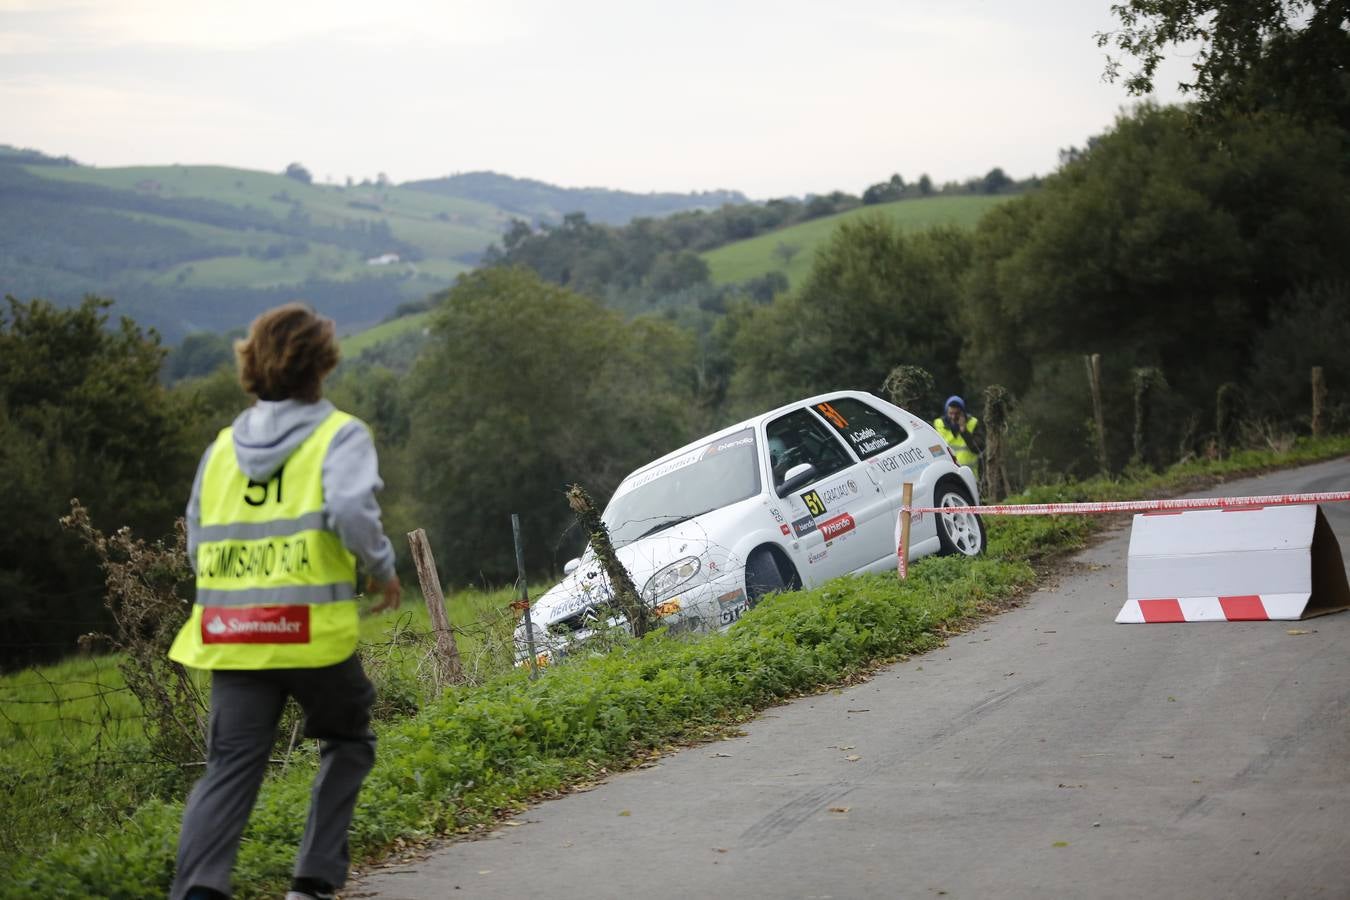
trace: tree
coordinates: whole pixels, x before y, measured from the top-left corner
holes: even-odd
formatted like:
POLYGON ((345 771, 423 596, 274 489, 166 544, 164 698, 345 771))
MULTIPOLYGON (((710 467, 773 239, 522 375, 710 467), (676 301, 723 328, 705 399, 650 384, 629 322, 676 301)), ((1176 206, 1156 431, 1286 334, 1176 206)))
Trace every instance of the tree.
POLYGON ((904 179, 898 174, 893 174, 888 181, 875 184, 866 189, 862 197, 862 204, 869 205, 902 199, 905 189, 904 179))
POLYGON ((183 339, 178 346, 168 353, 164 368, 164 375, 167 382, 172 383, 185 378, 206 375, 222 367, 233 363, 233 338, 228 335, 222 335, 206 332, 194 332, 183 339))
POLYGON ((284 174, 287 177, 301 182, 305 184, 312 184, 313 178, 309 170, 299 162, 293 162, 286 167, 284 174))
POLYGON ((184 444, 184 419, 158 379, 164 353, 154 332, 145 333, 125 317, 117 329, 109 328, 106 311, 112 302, 91 297, 74 309, 59 309, 41 299, 25 303, 8 297, 8 316, 0 316, 0 464, 6 473, 6 527, 0 533, 0 618, 10 646, 0 648, 0 666, 24 657, 26 643, 34 656, 73 648, 75 637, 103 621, 102 582, 94 559, 78 541, 59 527, 58 519, 69 512, 71 497, 80 497, 104 532, 126 525, 143 535, 154 538, 169 533, 190 484, 196 451, 184 444))
POLYGON ((988 172, 983 178, 981 182, 981 192, 988 194, 996 194, 1014 182, 1000 167, 995 167, 988 172))
POLYGON ((918 183, 919 193, 924 196, 928 196, 932 194, 934 190, 932 179, 926 172, 920 176, 918 183))
POLYGON ((924 366, 944 385, 957 384, 962 337, 954 325, 959 297, 959 281, 969 261, 970 243, 967 233, 954 228, 938 228, 908 236, 889 220, 879 216, 841 224, 827 245, 818 252, 802 289, 768 305, 739 311, 731 351, 738 364, 730 391, 742 410, 764 408, 827 389, 848 388, 876 391, 894 366, 904 363, 924 366))
MULTIPOLYGON (((1350 240, 1350 184, 1338 133, 1328 128, 1309 129, 1271 113, 1233 123, 1219 136, 1195 128, 1185 109, 1144 106, 1118 120, 1115 127, 1033 192, 991 209, 976 229, 971 271, 964 284, 962 330, 967 337, 961 362, 968 382, 1003 384, 1016 395, 1047 450, 1058 446, 1052 469, 1086 474, 1088 465, 1075 434, 1087 411, 1073 407, 1083 393, 1082 353, 1102 352, 1106 383, 1119 389, 1105 398, 1108 415, 1124 422, 1130 416, 1129 368, 1152 366, 1164 371, 1173 397, 1197 410, 1209 407, 1220 384, 1249 373, 1252 343, 1270 323, 1274 302, 1300 284, 1350 276, 1343 248, 1350 240)), ((1158 421, 1175 431, 1159 439, 1176 447, 1191 409, 1158 421)), ((1108 448, 1117 466, 1128 457, 1130 447, 1120 443, 1108 448)))
POLYGON ((648 285, 658 293, 667 294, 708 283, 710 279, 710 270, 706 261, 698 255, 688 251, 679 251, 674 253, 662 253, 654 259, 648 277, 648 285))
POLYGON ((799 244, 783 241, 778 241, 773 251, 774 256, 780 259, 785 266, 790 264, 792 259, 800 252, 801 248, 799 244))
MULTIPOLYGON (((1139 97, 1152 91, 1157 68, 1169 48, 1198 42, 1201 46, 1193 62, 1194 81, 1179 83, 1182 91, 1195 97, 1209 115, 1223 115, 1272 106, 1306 121, 1327 118, 1338 121, 1342 127, 1350 126, 1350 6, 1342 0, 1194 0, 1182 4, 1171 0, 1128 0, 1111 7, 1122 28, 1096 35, 1097 46, 1110 46, 1136 61, 1138 68, 1124 79, 1128 92, 1139 97)), ((1121 58, 1108 57, 1105 75, 1109 81, 1121 77, 1121 58)))
POLYGON ((521 268, 489 268, 465 275, 434 312, 431 342, 417 362, 409 389, 410 461, 418 476, 418 514, 433 542, 442 571, 458 581, 510 581, 515 575, 509 514, 522 514, 528 564, 533 571, 555 571, 566 558, 558 548, 573 519, 562 494, 569 483, 582 483, 602 504, 625 473, 688 440, 688 420, 693 403, 692 340, 673 326, 646 318, 629 323, 592 300, 549 283, 521 268))

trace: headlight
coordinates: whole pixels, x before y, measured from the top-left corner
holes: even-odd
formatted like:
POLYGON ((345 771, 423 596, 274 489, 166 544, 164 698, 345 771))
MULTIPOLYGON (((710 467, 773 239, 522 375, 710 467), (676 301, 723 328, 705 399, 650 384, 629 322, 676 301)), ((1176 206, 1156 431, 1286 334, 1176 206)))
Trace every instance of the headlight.
POLYGON ((650 603, 654 603, 676 592, 699 573, 701 566, 699 558, 691 556, 676 561, 662 568, 647 581, 641 592, 643 598, 650 603))

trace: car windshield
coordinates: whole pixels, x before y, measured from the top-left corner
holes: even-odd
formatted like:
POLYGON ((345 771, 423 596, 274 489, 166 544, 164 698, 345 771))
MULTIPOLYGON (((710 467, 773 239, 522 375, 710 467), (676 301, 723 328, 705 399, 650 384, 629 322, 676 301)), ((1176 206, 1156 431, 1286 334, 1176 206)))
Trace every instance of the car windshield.
POLYGON ((753 430, 746 429, 700 447, 632 476, 620 484, 602 517, 614 545, 621 546, 692 518, 758 494, 761 490, 756 441, 753 430))

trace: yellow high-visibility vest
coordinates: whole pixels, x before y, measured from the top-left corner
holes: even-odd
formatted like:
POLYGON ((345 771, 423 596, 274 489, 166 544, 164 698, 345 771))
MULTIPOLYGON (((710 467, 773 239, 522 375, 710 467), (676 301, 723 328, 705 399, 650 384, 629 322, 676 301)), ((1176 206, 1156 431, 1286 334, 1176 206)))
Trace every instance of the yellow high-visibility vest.
MULTIPOLYGON (((964 437, 957 435, 948 428, 944 418, 940 417, 933 421, 934 427, 951 448, 959 465, 969 466, 973 471, 978 473, 978 456, 969 446, 964 437)), ((969 434, 973 432, 979 421, 976 417, 970 416, 967 420, 965 431, 969 434)))
POLYGON ((238 468, 231 427, 220 431, 202 476, 200 538, 196 551, 197 594, 192 613, 170 649, 169 658, 191 667, 205 669, 317 668, 341 662, 355 651, 358 634, 358 613, 355 598, 355 559, 334 532, 325 529, 322 469, 327 450, 338 431, 354 417, 335 410, 307 437, 266 484, 253 481, 238 468))

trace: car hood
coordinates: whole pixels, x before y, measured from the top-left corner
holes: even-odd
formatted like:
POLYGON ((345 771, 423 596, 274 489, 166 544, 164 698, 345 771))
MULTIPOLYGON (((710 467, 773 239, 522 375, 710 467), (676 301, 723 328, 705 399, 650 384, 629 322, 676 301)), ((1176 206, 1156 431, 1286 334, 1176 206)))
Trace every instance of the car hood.
MULTIPOLYGON (((700 561, 700 571, 692 580, 691 587, 717 578, 742 566, 743 562, 733 558, 731 545, 745 526, 735 527, 762 501, 757 496, 705 514, 650 536, 639 539, 616 549, 615 555, 628 571, 639 594, 650 578, 663 568, 679 560, 694 557, 700 561)), ((543 595, 530 609, 534 621, 547 625, 572 616, 590 606, 608 602, 611 594, 609 580, 593 550, 588 546, 575 570, 543 595)))

